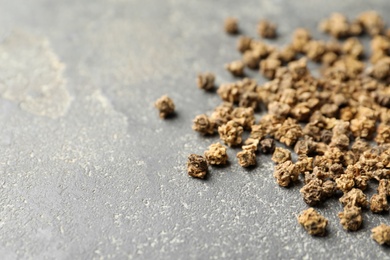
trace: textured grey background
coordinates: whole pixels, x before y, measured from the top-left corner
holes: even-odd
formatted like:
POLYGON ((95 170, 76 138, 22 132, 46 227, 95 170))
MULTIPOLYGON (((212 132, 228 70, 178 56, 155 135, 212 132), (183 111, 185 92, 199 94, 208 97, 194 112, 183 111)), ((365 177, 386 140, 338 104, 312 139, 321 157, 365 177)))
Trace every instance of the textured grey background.
POLYGON ((0 200, 0 259, 299 259, 389 259, 389 249, 378 245, 370 239, 370 229, 382 222, 389 223, 389 215, 374 215, 364 211, 364 229, 354 233, 343 232, 336 217, 342 206, 334 198, 318 210, 330 220, 328 237, 310 238, 297 223, 296 215, 306 207, 299 194, 301 184, 289 189, 278 188, 272 176, 273 165, 267 156, 258 157, 259 167, 249 171, 237 166, 234 149, 229 151, 231 166, 211 169, 209 180, 203 181, 190 178, 185 173, 186 156, 191 153, 201 153, 218 137, 204 138, 191 131, 191 122, 195 115, 211 110, 219 100, 218 96, 200 91, 195 86, 195 75, 202 70, 216 72, 218 83, 232 81, 231 77, 223 68, 223 64, 239 57, 235 49, 236 38, 225 35, 222 30, 223 19, 229 15, 238 16, 243 32, 255 36, 255 23, 264 16, 278 23, 280 36, 276 44, 288 42, 293 28, 304 26, 315 30, 317 21, 335 11, 345 12, 351 17, 364 10, 375 9, 384 15, 390 12, 388 0, 366 1, 205 1, 172 0, 168 1, 82 0, 0 0, 0 146, 0 169, 1 177, 0 200), (167 92, 176 102, 178 114, 175 119, 161 121, 152 105, 154 100, 167 92))

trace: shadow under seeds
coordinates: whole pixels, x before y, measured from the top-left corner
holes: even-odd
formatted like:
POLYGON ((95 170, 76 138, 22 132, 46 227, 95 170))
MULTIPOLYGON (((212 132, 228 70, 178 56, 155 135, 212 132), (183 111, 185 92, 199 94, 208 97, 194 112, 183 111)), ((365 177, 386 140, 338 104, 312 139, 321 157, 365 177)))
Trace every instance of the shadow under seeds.
POLYGON ((170 114, 165 117, 165 120, 172 120, 178 117, 178 114, 175 110, 174 112, 170 114))
POLYGON ((219 169, 223 169, 227 168, 231 166, 231 164, 228 160, 226 163, 227 164, 221 165, 211 165, 212 168, 219 169))
POLYGON ((253 166, 245 167, 244 166, 244 171, 249 172, 247 173, 254 171, 257 167, 258 169, 258 165, 251 165, 253 166))
POLYGON ((215 95, 217 92, 217 87, 215 86, 213 86, 213 88, 206 90, 203 92, 207 95, 215 95))

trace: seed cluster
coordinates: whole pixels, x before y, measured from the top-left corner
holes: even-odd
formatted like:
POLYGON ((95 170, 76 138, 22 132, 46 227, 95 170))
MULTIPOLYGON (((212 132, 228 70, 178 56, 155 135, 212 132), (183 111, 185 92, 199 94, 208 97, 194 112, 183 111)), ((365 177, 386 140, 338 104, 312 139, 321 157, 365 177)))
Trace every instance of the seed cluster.
MULTIPOLYGON (((238 163, 243 167, 255 166, 258 154, 271 154, 275 167, 273 175, 277 184, 283 187, 293 186, 299 179, 305 183, 300 192, 305 203, 313 208, 331 197, 338 196, 344 210, 338 214, 342 228, 349 231, 355 231, 362 227, 363 209, 368 208, 375 214, 389 210, 387 198, 390 193, 390 30, 386 30, 383 20, 375 11, 368 11, 351 20, 339 13, 334 13, 320 23, 319 29, 333 37, 327 41, 314 39, 308 29, 298 28, 293 32, 291 42, 281 48, 241 34, 235 47, 242 55, 241 59, 226 64, 225 69, 235 77, 240 77, 234 82, 220 84, 216 92, 223 101, 209 114, 198 115, 194 120, 193 129, 205 135, 219 134, 220 139, 228 146, 241 146, 242 150, 236 154, 238 163), (246 70, 257 70, 269 81, 261 86, 252 78, 244 78, 246 70), (371 181, 379 182, 378 192, 369 199, 364 192, 371 181), (320 77, 313 76, 308 68, 309 61, 321 65, 320 77), (365 34, 370 37, 370 56, 369 58, 359 37, 365 34), (255 112, 262 112, 261 120, 255 121, 255 112), (249 137, 243 141, 243 131, 249 131, 249 137), (293 151, 297 156, 292 156, 293 151)), ((206 151, 202 171, 193 165, 201 156, 189 158, 188 166, 190 176, 203 178, 208 165, 227 164, 226 147, 217 142, 206 151)), ((299 216, 298 221, 311 235, 324 235, 328 221, 311 207, 299 216)), ((275 38, 277 34, 276 24, 261 19, 257 27, 258 34, 263 38, 275 38)), ((381 244, 390 243, 389 226, 382 225, 372 230, 373 239, 381 244)), ((215 85, 215 77, 211 72, 198 75, 197 83, 199 88, 206 90, 212 89, 215 85)), ((223 26, 228 34, 239 34, 238 19, 228 18, 223 26)))

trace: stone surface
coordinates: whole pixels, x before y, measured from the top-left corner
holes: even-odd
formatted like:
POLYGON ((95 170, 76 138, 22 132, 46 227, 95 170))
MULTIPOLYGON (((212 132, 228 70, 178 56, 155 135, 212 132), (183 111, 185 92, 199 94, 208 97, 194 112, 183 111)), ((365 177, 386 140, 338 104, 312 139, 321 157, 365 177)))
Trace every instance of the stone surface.
MULTIPOLYGON (((344 232, 336 215, 342 208, 335 198, 316 210, 329 219, 328 237, 312 238, 297 224, 296 215, 307 207, 299 194, 301 184, 289 189, 279 188, 272 176, 273 164, 268 156, 258 157, 258 167, 248 170, 238 166, 235 156, 236 150, 229 149, 230 167, 212 168, 206 181, 189 178, 185 166, 189 153, 202 154, 218 137, 206 138, 191 130, 192 119, 197 115, 211 110, 219 100, 218 96, 201 91, 196 86, 196 74, 205 71, 215 72, 218 84, 234 80, 222 65, 240 57, 235 48, 237 38, 223 33, 223 19, 228 16, 237 16, 243 32, 256 37, 256 23, 261 18, 267 18, 278 24, 279 37, 276 43, 281 45, 287 42, 294 28, 304 26, 314 31, 319 20, 334 11, 344 12, 351 17, 366 9, 375 9, 385 16, 390 10, 387 0, 309 1, 199 1, 177 0, 166 1, 106 0, 57 0, 0 0, 0 92, 0 167, 1 177, 0 200, 0 259, 286 259, 389 259, 389 249, 377 245, 370 237, 370 229, 386 221, 389 217, 364 211, 364 229, 354 233, 344 232), (154 100, 164 94, 172 96, 177 108, 177 117, 161 121, 153 105, 154 100)), ((253 73, 260 82, 265 82, 257 73, 253 73)), ((327 38, 316 31, 315 37, 327 38)))

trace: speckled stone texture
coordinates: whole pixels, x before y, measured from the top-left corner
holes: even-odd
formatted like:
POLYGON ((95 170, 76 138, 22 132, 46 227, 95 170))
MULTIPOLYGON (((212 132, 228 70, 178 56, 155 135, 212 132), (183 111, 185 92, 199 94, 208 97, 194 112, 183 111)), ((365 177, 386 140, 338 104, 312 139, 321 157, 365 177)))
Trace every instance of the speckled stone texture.
MULTIPOLYGON (((238 149, 229 149, 230 166, 212 168, 208 179, 204 181, 187 177, 185 164, 189 153, 203 153, 210 144, 218 140, 217 136, 208 139, 191 130, 192 121, 195 116, 212 110, 219 100, 217 95, 200 91, 196 85, 196 74, 207 70, 215 73, 218 84, 234 80, 223 68, 223 64, 240 57, 235 49, 236 39, 223 33, 223 19, 229 15, 236 16, 244 33, 256 37, 256 22, 265 17, 278 24, 279 39, 275 42, 281 46, 288 41, 294 28, 304 26, 311 29, 316 37, 327 38, 315 30, 320 19, 335 11, 344 12, 351 17, 366 9, 375 9, 385 16, 390 12, 388 0, 306 1, 261 1, 117 0, 0 0, 0 169, 1 177, 0 200, 0 259, 389 259, 389 249, 377 245, 370 237, 370 229, 383 222, 388 224, 388 215, 375 215, 364 211, 364 229, 354 233, 344 232, 336 214, 343 209, 335 198, 316 210, 329 219, 328 236, 319 239, 309 236, 297 222, 296 216, 307 207, 298 193, 302 183, 290 189, 280 188, 272 177, 273 165, 269 156, 259 156, 257 168, 247 170, 238 165, 235 156, 238 149), (177 117, 163 121, 159 118, 152 102, 165 93, 176 102, 177 117)), ((259 82, 265 82, 256 72, 252 72, 259 82)))

